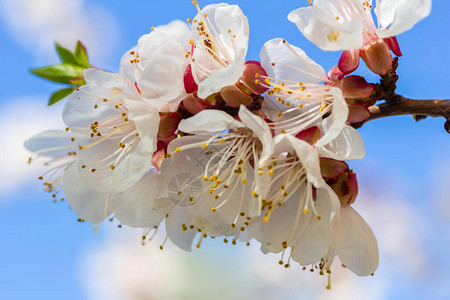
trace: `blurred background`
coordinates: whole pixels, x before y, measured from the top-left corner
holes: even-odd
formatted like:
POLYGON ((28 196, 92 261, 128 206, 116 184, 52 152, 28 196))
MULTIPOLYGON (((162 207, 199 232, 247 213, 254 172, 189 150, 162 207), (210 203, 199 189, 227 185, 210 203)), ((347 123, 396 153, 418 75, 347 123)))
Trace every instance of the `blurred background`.
MULTIPOLYGON (((350 165, 358 175, 360 193, 354 206, 367 221, 377 237, 380 250, 380 266, 373 277, 360 278, 335 263, 331 290, 325 290, 326 278, 295 265, 288 269, 278 266, 279 256, 261 254, 255 242, 249 246, 225 244, 218 239, 204 241, 201 248, 187 254, 167 242, 163 251, 158 249, 165 237, 157 235, 151 243, 141 247, 141 231, 118 227, 114 222, 102 225, 97 236, 88 223, 77 223, 77 217, 65 202, 53 203, 37 178, 44 169, 39 161, 27 166, 28 153, 21 146, 25 139, 45 129, 64 128, 61 119, 62 102, 50 108, 46 106, 49 94, 59 87, 30 75, 28 68, 57 63, 57 58, 53 46, 55 40, 72 49, 79 38, 87 47, 91 63, 103 69, 117 72, 121 55, 135 44, 140 36, 149 32, 151 27, 167 23, 174 19, 192 18, 197 12, 189 0, 120 1, 116 0, 0 0, 0 299, 129 299, 133 300, 164 299, 420 299, 450 299, 450 293, 450 169, 450 136, 443 129, 443 119, 427 119, 417 123, 409 116, 395 117, 372 121, 359 130, 366 143, 367 157, 360 161, 352 161, 350 165)), ((398 38, 404 56, 400 58, 398 92, 408 97, 420 99, 450 99, 449 17, 450 1, 435 0, 431 15, 398 38)), ((328 70, 337 63, 340 53, 323 52, 307 40, 285 17, 292 9, 308 5, 307 1, 290 0, 228 1, 240 5, 250 22, 250 41, 248 59, 258 60, 260 47, 271 38, 282 37, 305 50, 309 56, 328 70)), ((374 83, 378 79, 361 67, 358 72, 374 83)), ((214 2, 207 0, 200 0, 201 7, 214 2)))

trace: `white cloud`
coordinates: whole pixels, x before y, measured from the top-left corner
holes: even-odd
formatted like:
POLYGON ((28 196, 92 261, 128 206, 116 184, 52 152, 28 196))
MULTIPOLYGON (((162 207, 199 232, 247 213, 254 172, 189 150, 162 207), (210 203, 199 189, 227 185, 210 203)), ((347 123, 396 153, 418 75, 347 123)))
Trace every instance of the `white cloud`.
POLYGON ((0 139, 2 142, 0 149, 0 164, 1 168, 0 177, 0 193, 12 193, 17 191, 21 186, 31 179, 38 181, 37 178, 41 173, 43 169, 42 164, 38 161, 29 165, 27 162, 30 153, 24 149, 23 142, 31 136, 47 129, 63 129, 64 127, 61 117, 61 105, 57 105, 50 107, 45 106, 48 97, 24 98, 10 99, 0 109, 0 128, 2 128, 0 135, 0 139))
POLYGON ((304 271, 295 263, 288 269, 278 265, 279 255, 262 255, 256 242, 252 242, 251 247, 225 245, 217 240, 204 242, 200 250, 195 249, 192 253, 185 253, 171 245, 166 245, 164 251, 159 251, 158 242, 142 247, 139 243, 139 236, 127 230, 111 233, 106 243, 93 247, 84 254, 81 277, 89 299, 99 300, 108 299, 128 299, 132 300, 161 299, 313 299, 325 300, 383 299, 396 290, 398 284, 413 285, 416 278, 420 278, 427 262, 418 228, 423 227, 423 222, 418 218, 417 213, 395 194, 387 194, 375 196, 369 190, 363 191, 358 200, 358 210, 367 220, 377 235, 381 254, 380 267, 375 273, 375 277, 359 277, 342 267, 336 258, 333 268, 331 291, 325 289, 327 282, 326 276, 319 276, 318 272, 311 273, 308 268, 304 271))
POLYGON ((105 9, 87 3, 83 0, 0 0, 0 12, 15 41, 38 57, 36 58, 46 60, 55 59, 55 53, 53 44, 55 40, 72 50, 77 40, 81 40, 87 47, 93 62, 100 63, 104 61, 104 57, 108 54, 118 39, 117 34, 117 26, 115 21, 105 9))

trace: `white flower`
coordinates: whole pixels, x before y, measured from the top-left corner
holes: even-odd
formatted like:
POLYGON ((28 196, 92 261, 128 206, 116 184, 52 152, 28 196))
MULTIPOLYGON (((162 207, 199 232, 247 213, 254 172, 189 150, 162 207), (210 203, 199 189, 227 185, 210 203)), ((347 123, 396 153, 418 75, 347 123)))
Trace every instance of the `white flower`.
POLYGON ((271 118, 273 122, 271 127, 284 133, 295 134, 307 128, 319 125, 324 117, 331 120, 330 126, 319 142, 325 145, 330 142, 339 135, 345 125, 349 112, 347 104, 340 89, 327 84, 328 79, 323 68, 308 57, 303 50, 291 45, 284 40, 278 38, 266 42, 261 51, 261 60, 263 68, 267 71, 268 75, 265 81, 270 88, 265 99, 265 111, 271 118))
MULTIPOLYGON (((262 208, 263 216, 254 220, 250 228, 250 236, 261 242, 261 248, 263 252, 281 253, 280 264, 284 264, 289 267, 291 259, 302 265, 315 264, 320 270, 321 274, 330 273, 330 266, 336 253, 347 267, 359 276, 367 276, 374 272, 378 265, 378 249, 375 237, 365 221, 347 204, 341 205, 337 195, 321 176, 324 176, 321 160, 322 146, 313 146, 289 134, 282 134, 275 137, 274 155, 260 171, 260 177, 272 177, 266 183, 268 192, 265 196, 262 208)), ((359 157, 364 153, 363 145, 351 127, 346 127, 340 136, 326 152, 339 159, 347 159, 359 157), (340 142, 347 139, 356 139, 357 145, 339 148, 340 142), (332 150, 338 150, 334 154, 332 150)), ((338 163, 336 167, 341 168, 338 163)))
POLYGON ((208 5, 201 12, 196 1, 193 1, 199 11, 198 15, 194 18, 191 25, 192 29, 193 39, 191 42, 193 46, 191 55, 192 55, 191 69, 193 78, 198 85, 198 97, 205 98, 212 94, 220 91, 223 87, 235 84, 243 74, 246 53, 248 48, 249 30, 248 20, 241 10, 237 5, 229 5, 224 3, 208 5))
MULTIPOLYGON (((179 224, 179 220, 172 218, 171 211, 166 221, 172 230, 168 237, 176 240, 181 231, 197 230, 212 237, 221 236, 235 236, 235 240, 246 229, 251 218, 260 214, 261 208, 258 192, 253 180, 255 171, 252 165, 257 166, 271 150, 271 133, 264 120, 241 106, 239 113, 240 122, 221 110, 205 110, 190 118, 182 121, 179 127, 182 132, 194 133, 196 135, 177 138, 170 143, 168 149, 168 158, 164 160, 161 168, 162 174, 168 179, 168 190, 169 196, 176 206, 176 213, 185 215, 183 222, 179 224)), ((188 248, 189 242, 185 242, 183 248, 188 248)))
POLYGON ((295 23, 305 36, 323 50, 335 51, 340 50, 345 50, 339 61, 339 68, 345 75, 353 72, 359 65, 359 57, 361 56, 370 70, 379 75, 385 75, 390 69, 392 65, 392 58, 389 50, 391 50, 398 56, 402 55, 401 51, 395 36, 410 29, 418 22, 430 14, 431 8, 431 0, 377 0, 375 11, 378 21, 376 26, 371 14, 372 0, 316 0, 309 2, 311 7, 300 8, 291 12, 288 17, 291 22, 295 23))
POLYGON ((157 135, 159 127, 159 113, 157 108, 143 101, 139 89, 122 75, 109 73, 88 68, 84 73, 87 84, 71 95, 64 108, 63 119, 70 129, 75 134, 74 143, 79 146, 79 172, 82 180, 94 190, 105 193, 116 193, 126 190, 139 181, 152 166, 152 160, 153 154, 156 149, 157 135), (79 141, 76 136, 84 136, 84 141, 79 141))
POLYGON ((45 163, 50 167, 39 179, 44 180, 44 188, 55 198, 66 199, 74 212, 83 220, 87 221, 96 226, 113 213, 122 224, 134 227, 151 227, 159 225, 168 211, 167 186, 163 176, 153 168, 144 178, 127 190, 118 194, 98 192, 85 183, 79 175, 77 155, 79 151, 71 140, 73 133, 57 130, 53 130, 40 133, 25 141, 25 147, 34 153, 33 157, 47 157, 51 159, 45 163))
POLYGON ((134 84, 136 84, 143 98, 154 106, 158 107, 162 111, 176 111, 179 104, 187 94, 184 87, 183 76, 190 61, 185 53, 191 48, 189 41, 191 34, 189 27, 183 21, 173 21, 167 25, 163 25, 152 29, 151 33, 142 36, 138 41, 138 45, 123 55, 121 62, 121 68, 120 73, 124 75, 134 84))
POLYGON ((431 8, 431 0, 377 0, 377 7, 374 9, 378 19, 378 27, 374 22, 371 14, 372 4, 372 0, 315 0, 310 2, 310 6, 294 10, 289 14, 288 19, 297 25, 304 35, 322 49, 330 51, 359 49, 365 44, 369 44, 381 38, 392 37, 411 29, 418 22, 429 15, 431 8))

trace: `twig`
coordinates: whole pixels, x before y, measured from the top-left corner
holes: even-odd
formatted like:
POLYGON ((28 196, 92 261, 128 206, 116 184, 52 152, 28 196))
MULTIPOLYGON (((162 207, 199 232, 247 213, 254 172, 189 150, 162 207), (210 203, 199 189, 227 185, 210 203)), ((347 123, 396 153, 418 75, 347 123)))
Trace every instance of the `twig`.
POLYGON ((369 121, 385 117, 403 115, 411 115, 416 116, 415 119, 419 120, 425 117, 443 117, 447 120, 445 129, 450 133, 449 127, 450 123, 450 100, 414 100, 398 95, 394 96, 399 100, 395 103, 391 103, 389 104, 386 102, 379 105, 374 105, 369 107, 370 114, 371 114, 369 118, 361 122, 352 124, 353 127, 358 128, 369 121))

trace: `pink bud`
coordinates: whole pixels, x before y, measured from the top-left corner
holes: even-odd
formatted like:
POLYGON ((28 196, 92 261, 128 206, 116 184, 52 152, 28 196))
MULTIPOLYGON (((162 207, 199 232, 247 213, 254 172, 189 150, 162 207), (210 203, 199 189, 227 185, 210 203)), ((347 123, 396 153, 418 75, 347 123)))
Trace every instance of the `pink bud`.
POLYGON ((360 52, 362 57, 366 64, 369 69, 373 72, 379 75, 385 75, 391 69, 392 65, 392 57, 388 46, 383 39, 378 39, 378 40, 368 45, 363 47, 360 52))
POLYGON ((248 106, 252 104, 253 100, 251 96, 244 92, 235 85, 231 85, 225 87, 221 89, 220 94, 223 99, 228 106, 233 107, 240 107, 241 104, 245 106, 248 106))
POLYGON ((366 98, 370 96, 374 89, 372 85, 367 82, 364 77, 355 75, 344 77, 340 83, 340 87, 343 93, 344 98, 366 98))
POLYGON ((261 65, 260 62, 254 61, 247 61, 245 64, 243 74, 239 80, 252 92, 258 95, 262 94, 268 90, 268 87, 263 85, 265 79, 261 77, 261 75, 267 77, 267 73, 261 65))
POLYGON ((191 64, 190 64, 186 67, 183 80, 186 93, 190 94, 191 93, 197 92, 198 88, 198 86, 193 77, 191 64))
POLYGON ((302 140, 312 145, 314 145, 321 135, 321 131, 317 126, 313 126, 301 131, 295 135, 297 138, 302 140))
POLYGON ((341 71, 346 75, 351 73, 357 69, 359 65, 359 59, 360 55, 359 53, 359 49, 355 49, 351 50, 344 50, 339 60, 338 66, 340 71, 341 71))
POLYGON ((349 109, 349 113, 348 117, 347 122, 352 123, 356 123, 365 120, 370 117, 370 113, 367 107, 364 105, 360 103, 356 103, 354 104, 350 104, 348 105, 349 109))

